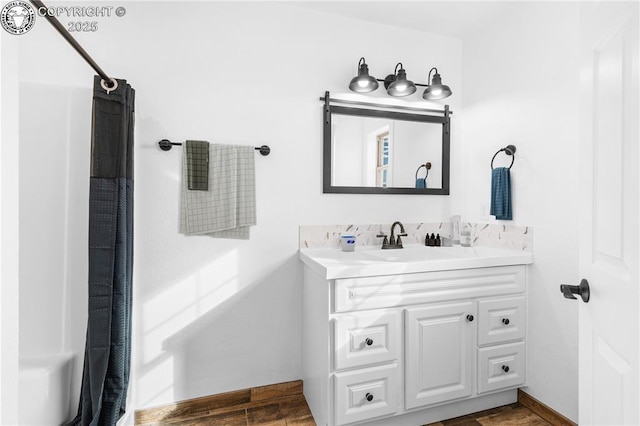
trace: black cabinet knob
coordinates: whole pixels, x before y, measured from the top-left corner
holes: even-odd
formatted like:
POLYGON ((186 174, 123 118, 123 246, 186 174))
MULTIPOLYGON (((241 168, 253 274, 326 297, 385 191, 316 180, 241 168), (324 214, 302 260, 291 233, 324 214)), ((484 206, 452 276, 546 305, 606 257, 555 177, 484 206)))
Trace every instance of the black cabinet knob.
POLYGON ((371 338, 367 338, 365 341, 365 342, 367 346, 371 346, 373 344, 373 340, 371 338))
POLYGON ((509 372, 510 368, 509 370, 509 366, 505 365, 504 365, 501 367, 502 369, 505 373, 508 372, 509 372))
POLYGON ((508 318, 504 318, 503 317, 502 322, 504 325, 509 325, 510 321, 508 318))
POLYGON ((470 314, 466 316, 466 319, 470 322, 472 322, 474 320, 474 316, 470 314))
POLYGON ((374 398, 374 397, 371 393, 367 393, 365 396, 366 400, 369 402, 371 402, 374 398))

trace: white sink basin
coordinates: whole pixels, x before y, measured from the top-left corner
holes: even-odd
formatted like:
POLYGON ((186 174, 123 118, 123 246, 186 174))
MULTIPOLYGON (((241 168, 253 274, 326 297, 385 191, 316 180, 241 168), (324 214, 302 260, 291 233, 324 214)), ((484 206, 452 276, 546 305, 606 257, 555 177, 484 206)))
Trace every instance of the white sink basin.
POLYGON ((441 260, 461 257, 460 256, 464 254, 454 250, 453 247, 437 247, 413 246, 400 249, 382 249, 365 251, 364 253, 373 257, 389 262, 419 262, 431 260, 441 260))

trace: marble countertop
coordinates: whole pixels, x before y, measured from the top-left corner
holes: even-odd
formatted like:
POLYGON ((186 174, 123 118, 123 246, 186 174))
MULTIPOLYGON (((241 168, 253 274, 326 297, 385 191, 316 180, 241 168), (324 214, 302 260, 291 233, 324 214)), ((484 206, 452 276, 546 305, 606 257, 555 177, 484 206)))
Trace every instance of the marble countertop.
POLYGON ((468 247, 455 246, 451 247, 429 247, 417 245, 407 245, 402 249, 383 250, 379 247, 365 246, 357 246, 353 252, 345 252, 338 248, 306 248, 298 250, 300 260, 325 279, 334 279, 437 271, 526 264, 533 264, 533 253, 528 251, 501 249, 480 246, 468 247))

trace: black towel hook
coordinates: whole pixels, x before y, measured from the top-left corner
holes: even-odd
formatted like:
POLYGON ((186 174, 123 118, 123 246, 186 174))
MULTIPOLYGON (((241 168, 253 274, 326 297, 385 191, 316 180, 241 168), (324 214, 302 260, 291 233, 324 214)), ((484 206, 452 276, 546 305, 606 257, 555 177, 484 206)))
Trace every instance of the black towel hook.
POLYGON ((492 171, 494 169, 493 164, 493 162, 495 158, 499 153, 504 151, 506 155, 512 156, 512 159, 511 164, 508 168, 509 170, 513 166, 515 158, 516 147, 513 145, 508 145, 508 146, 497 151, 492 158, 491 163, 491 167, 492 171))

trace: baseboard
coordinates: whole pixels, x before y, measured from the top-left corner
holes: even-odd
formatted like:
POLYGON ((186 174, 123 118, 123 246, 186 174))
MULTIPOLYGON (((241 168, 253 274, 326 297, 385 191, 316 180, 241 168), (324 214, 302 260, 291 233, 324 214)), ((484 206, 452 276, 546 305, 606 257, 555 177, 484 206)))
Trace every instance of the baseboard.
POLYGON ((230 414, 267 403, 274 400, 299 396, 303 395, 303 385, 302 380, 246 389, 197 398, 135 411, 135 425, 167 424, 179 421, 196 419, 200 417, 221 414, 230 414))
POLYGON ((545 420, 555 426, 577 426, 577 424, 551 408, 545 404, 539 401, 520 389, 518 389, 518 402, 529 409, 537 415, 545 420))

